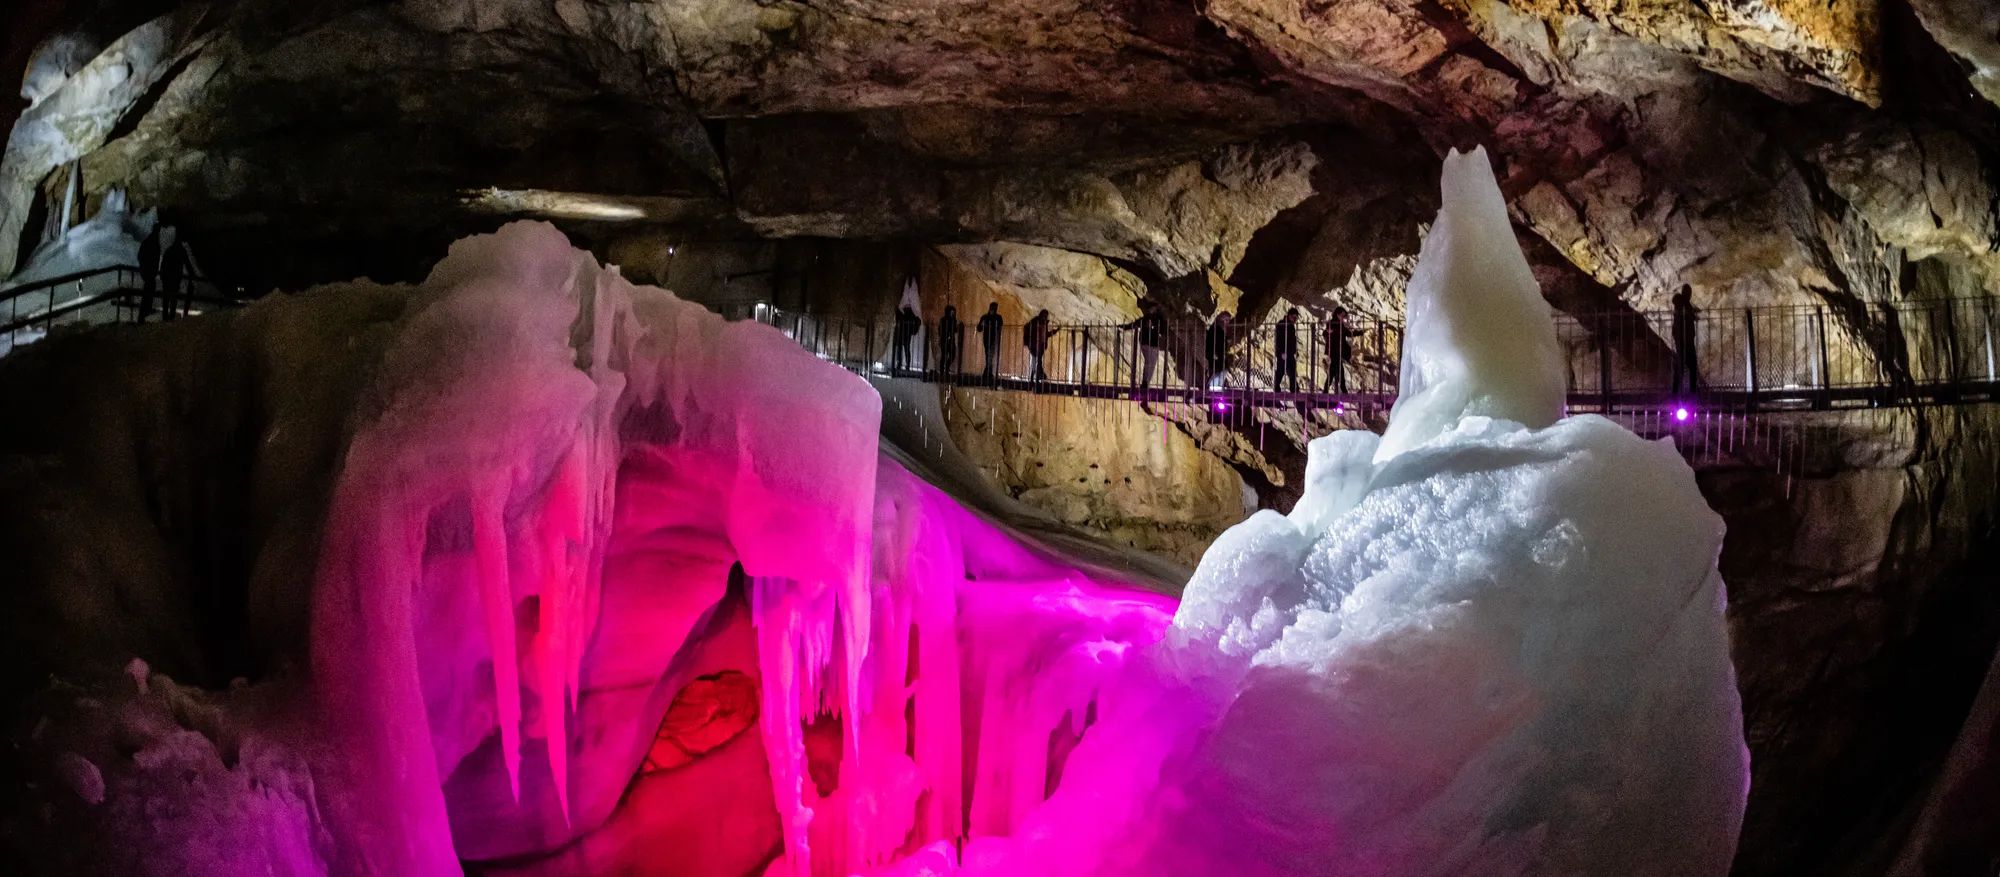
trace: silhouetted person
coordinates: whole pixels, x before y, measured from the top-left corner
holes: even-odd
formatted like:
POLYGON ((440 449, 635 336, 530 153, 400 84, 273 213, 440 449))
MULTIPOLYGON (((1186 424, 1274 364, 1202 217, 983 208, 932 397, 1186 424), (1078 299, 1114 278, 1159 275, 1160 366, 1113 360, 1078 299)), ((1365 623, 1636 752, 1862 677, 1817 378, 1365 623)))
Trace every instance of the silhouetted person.
POLYGON ((892 337, 893 345, 891 371, 906 370, 910 365, 911 344, 921 325, 921 321, 910 306, 905 305, 898 309, 895 319, 892 337))
POLYGON ((987 312, 978 319, 975 330, 981 335, 984 355, 984 364, 983 377, 988 380, 996 380, 999 351, 1003 329, 1002 320, 998 312, 998 303, 990 303, 987 312))
POLYGON ((1914 395, 1915 383, 1909 367, 1908 345, 1898 310, 1891 304, 1881 304, 1884 346, 1878 359, 1893 393, 1891 399, 1900 400, 1914 395))
POLYGON ((183 296, 188 256, 186 242, 177 240, 164 253, 161 266, 162 292, 164 319, 171 320, 176 318, 178 309, 184 308, 183 296))
POLYGON ((1346 369, 1353 359, 1354 347, 1352 339, 1363 334, 1364 330, 1352 326, 1349 314, 1344 306, 1337 306, 1325 326, 1325 339, 1329 352, 1329 371, 1326 389, 1343 394, 1348 392, 1346 369))
POLYGON ((1297 372, 1298 345, 1297 326, 1299 310, 1292 308, 1278 321, 1274 343, 1275 368, 1273 378, 1273 390, 1282 389, 1283 384, 1288 378, 1292 392, 1299 392, 1297 372))
POLYGON ((939 358, 939 372, 947 379, 953 378, 957 375, 962 339, 962 326, 957 317, 955 306, 947 305, 937 325, 939 358))
POLYGON ((1212 387, 1218 378, 1224 377, 1229 366, 1230 329, 1233 315, 1226 311, 1217 313, 1207 329, 1205 341, 1205 348, 1208 382, 1212 387))
POLYGON ((1043 365, 1043 359, 1051 334, 1049 310, 1043 309, 1023 327, 1023 343, 1030 356, 1031 368, 1030 380, 1037 383, 1049 380, 1043 365))
POLYGON ((1150 388, 1161 354, 1161 345, 1166 331, 1166 319, 1163 311, 1156 302, 1147 301, 1141 304, 1141 314, 1138 319, 1125 325, 1125 328, 1136 330, 1136 341, 1141 367, 1135 387, 1142 390, 1150 388))
POLYGON ((1697 394, 1701 392, 1698 364, 1697 323, 1699 311, 1692 305, 1691 286, 1685 285, 1672 297, 1672 331, 1675 353, 1672 381, 1672 393, 1678 396, 1682 391, 1684 375, 1688 391, 1697 394))
POLYGON ((142 292, 138 320, 144 323, 150 316, 154 306, 155 297, 158 293, 159 271, 162 257, 161 244, 164 224, 156 222, 153 228, 140 243, 138 251, 138 265, 142 286, 142 292))

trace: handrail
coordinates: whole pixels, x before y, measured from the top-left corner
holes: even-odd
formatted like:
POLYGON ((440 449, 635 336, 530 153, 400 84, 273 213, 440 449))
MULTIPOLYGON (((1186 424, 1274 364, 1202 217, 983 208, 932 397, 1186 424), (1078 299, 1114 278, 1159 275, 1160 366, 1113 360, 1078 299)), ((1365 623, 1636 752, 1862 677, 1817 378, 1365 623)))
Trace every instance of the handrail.
MULTIPOLYGON (((1555 322, 1573 410, 1677 412, 1700 400, 1704 406, 1825 408, 1838 404, 1896 405, 2000 398, 2000 297, 1961 297, 1868 305, 1854 310, 1792 304, 1676 313, 1670 310, 1556 315, 1555 322)), ((905 375, 945 383, 1072 395, 1246 404, 1376 408, 1392 401, 1397 392, 1403 327, 1399 322, 1347 314, 1342 320, 1239 321, 1219 333, 1219 353, 1210 352, 1211 324, 1193 318, 1171 318, 1151 344, 1142 344, 1134 323, 1049 324, 1042 350, 1027 349, 1023 323, 1004 323, 991 354, 974 329, 982 313, 961 314, 955 343, 939 343, 937 315, 918 321, 916 336, 906 339, 893 317, 827 318, 756 303, 724 314, 774 325, 823 358, 863 373, 905 375)))
MULTIPOLYGON (((107 303, 126 305, 135 294, 132 290, 114 289, 91 294, 62 302, 52 309, 41 311, 5 324, 0 324, 0 336, 32 328, 36 323, 50 322, 59 317, 96 305, 107 303)), ((238 307, 243 304, 240 300, 223 297, 185 294, 180 297, 183 301, 228 307, 238 307)))
POLYGON ((115 290, 91 294, 64 302, 50 309, 29 315, 0 326, 0 334, 9 334, 33 327, 37 323, 49 322, 61 316, 118 298, 124 295, 123 291, 115 290))
MULTIPOLYGON (((130 273, 136 275, 142 274, 139 266, 122 264, 89 269, 0 289, 0 302, 23 295, 41 291, 50 288, 110 274, 130 273)), ((183 275, 183 282, 191 284, 207 284, 218 289, 223 288, 205 275, 183 275)))
POLYGON ((129 265, 111 265, 40 280, 0 291, 0 343, 0 356, 11 352, 22 342, 38 339, 37 330, 51 330, 59 323, 79 325, 145 321, 151 309, 144 304, 150 298, 158 303, 158 313, 161 320, 170 320, 197 304, 207 307, 229 308, 241 306, 244 302, 200 275, 184 275, 179 290, 171 291, 157 287, 149 292, 139 285, 139 269, 129 265), (198 286, 216 290, 218 294, 198 290, 198 286), (109 283, 99 280, 111 276, 109 283))
POLYGON ((113 274, 127 270, 137 273, 139 269, 135 266, 115 265, 86 270, 51 278, 47 278, 0 290, 0 301, 17 296, 34 292, 107 274, 113 274))

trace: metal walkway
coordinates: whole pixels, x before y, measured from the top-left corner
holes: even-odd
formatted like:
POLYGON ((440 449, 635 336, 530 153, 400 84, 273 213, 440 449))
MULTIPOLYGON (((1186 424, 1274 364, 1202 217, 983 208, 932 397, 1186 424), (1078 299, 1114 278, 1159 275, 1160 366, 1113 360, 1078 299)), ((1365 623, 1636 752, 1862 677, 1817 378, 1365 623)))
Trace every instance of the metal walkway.
MULTIPOLYGON (((1557 335, 1566 360, 1569 413, 1602 413, 1649 437, 1670 436, 1692 463, 1763 466, 1790 480, 1802 466, 1806 428, 1825 419, 1779 415, 1989 402, 2000 398, 1995 322, 2000 299, 1974 298, 1853 308, 1773 307, 1700 311, 1677 332, 1671 312, 1557 316, 1557 335), (1678 333, 1691 342, 1684 357, 1672 342, 1678 333)), ((991 353, 974 327, 979 314, 961 315, 956 358, 939 342, 936 313, 903 345, 893 318, 832 318, 753 303, 725 310, 725 315, 770 324, 822 358, 869 377, 914 379, 954 387, 1138 403, 1166 419, 1200 418, 1258 430, 1278 417, 1297 417, 1307 435, 1379 421, 1396 399, 1402 326, 1396 321, 1366 318, 1232 326, 1220 335, 1225 354, 1212 364, 1207 325, 1191 320, 1170 321, 1154 355, 1157 367, 1146 381, 1146 352, 1133 325, 1050 325, 1039 358, 1026 347, 1023 324, 1002 324, 991 353), (1296 340, 1296 380, 1276 378, 1278 337, 1289 330, 1296 340)))
MULTIPOLYGON (((2000 400, 1995 324, 2000 298, 1906 303, 1846 313, 1820 308, 1775 307, 1701 312, 1689 324, 1692 355, 1684 358, 1674 350, 1672 314, 1631 312, 1593 317, 1557 316, 1557 335, 1567 361, 1569 410, 1610 414, 1709 409, 1766 412, 1964 403, 2000 400)), ((1213 407, 1300 408, 1372 411, 1389 407, 1397 394, 1402 326, 1379 318, 1238 325, 1221 334, 1226 353, 1211 363, 1206 325, 1191 321, 1170 324, 1157 348, 1157 367, 1148 381, 1136 329, 1123 325, 1050 325, 1041 355, 1030 353, 1021 324, 1002 324, 990 355, 969 321, 958 330, 956 363, 946 363, 951 345, 938 344, 935 319, 901 345, 892 319, 831 319, 752 303, 729 315, 773 325, 816 355, 855 371, 958 385, 1088 398, 1207 404, 1213 407), (1277 380, 1277 338, 1288 330, 1296 340, 1296 379, 1277 380)))
POLYGON ((142 274, 137 266, 113 266, 32 282, 0 291, 0 355, 57 331, 93 326, 154 321, 167 321, 213 309, 240 307, 243 303, 239 290, 231 290, 199 277, 187 277, 188 290, 170 302, 156 292, 157 308, 146 308, 142 274))

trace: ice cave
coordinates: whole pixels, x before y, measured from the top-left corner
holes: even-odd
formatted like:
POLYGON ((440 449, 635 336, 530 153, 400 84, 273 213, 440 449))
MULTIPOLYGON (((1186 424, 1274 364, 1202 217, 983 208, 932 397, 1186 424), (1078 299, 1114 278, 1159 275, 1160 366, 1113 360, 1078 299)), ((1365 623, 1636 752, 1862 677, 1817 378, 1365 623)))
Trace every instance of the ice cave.
POLYGON ((30 875, 471 875, 475 877, 1439 877, 2000 875, 2000 125, 2000 12, 1983 0, 1500 2, 1170 0, 478 0, 296 4, 270 0, 20 0, 0 10, 3 68, 21 80, 0 124, 0 566, 5 587, 0 871, 30 875))

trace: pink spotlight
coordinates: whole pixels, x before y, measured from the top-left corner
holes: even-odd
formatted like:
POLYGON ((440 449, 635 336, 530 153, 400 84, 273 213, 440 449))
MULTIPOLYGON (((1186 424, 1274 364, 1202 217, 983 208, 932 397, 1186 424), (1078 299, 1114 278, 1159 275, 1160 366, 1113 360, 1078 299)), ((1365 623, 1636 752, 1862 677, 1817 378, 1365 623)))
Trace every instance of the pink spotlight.
POLYGON ((1228 411, 1230 406, 1227 401, 1221 400, 1216 400, 1213 404, 1214 410, 1219 413, 1228 411))
POLYGON ((1681 406, 1676 408, 1673 415, 1675 420, 1681 422, 1687 421, 1690 417, 1690 410, 1685 406, 1681 406))

